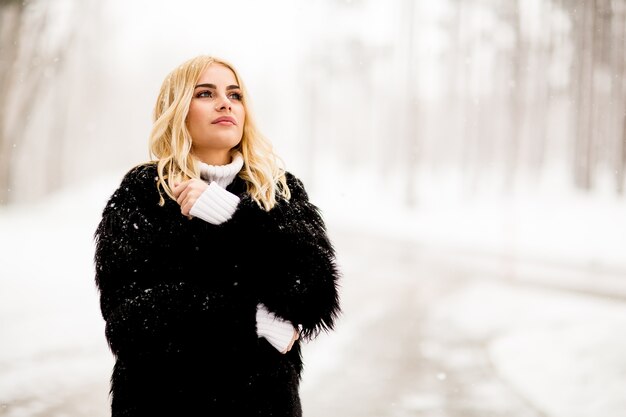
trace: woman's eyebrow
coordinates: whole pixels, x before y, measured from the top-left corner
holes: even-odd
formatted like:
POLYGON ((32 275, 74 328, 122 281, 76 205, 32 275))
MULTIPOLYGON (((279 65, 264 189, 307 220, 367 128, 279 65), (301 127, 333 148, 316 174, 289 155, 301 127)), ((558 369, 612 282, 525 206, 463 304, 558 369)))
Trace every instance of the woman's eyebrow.
MULTIPOLYGON (((216 85, 208 83, 203 83, 205 84, 199 84, 194 87, 196 88, 200 88, 200 87, 216 89, 217 88, 216 85)), ((240 89, 241 88, 237 85, 230 85, 226 87, 226 90, 240 89)))

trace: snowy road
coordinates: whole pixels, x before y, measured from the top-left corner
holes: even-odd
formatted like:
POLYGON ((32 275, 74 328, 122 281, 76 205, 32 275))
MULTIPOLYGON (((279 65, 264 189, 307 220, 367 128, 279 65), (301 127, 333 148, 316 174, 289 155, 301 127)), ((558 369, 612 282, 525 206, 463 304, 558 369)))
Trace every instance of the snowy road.
POLYGON ((338 416, 521 417, 626 416, 626 397, 623 393, 626 379, 626 361, 622 353, 626 347, 626 338, 621 330, 626 324, 626 304, 615 283, 616 275, 528 262, 478 252, 458 252, 354 234, 341 234, 338 242, 346 275, 344 279, 344 313, 336 333, 308 346, 304 353, 311 356, 303 384, 303 401, 307 417, 338 416), (596 284, 594 293, 581 290, 586 275, 596 284), (569 286, 565 284, 572 275, 578 276, 569 286))
MULTIPOLYGON (((626 401, 622 392, 626 378, 626 337, 621 334, 626 323, 626 303, 619 299, 563 290, 563 279, 554 278, 573 271, 554 269, 549 273, 496 255, 454 251, 340 230, 333 233, 344 273, 342 295, 344 312, 334 333, 322 336, 304 347, 305 369, 301 390, 305 417, 349 416, 510 417, 589 417, 626 415, 626 401)), ((2 230, 17 230, 12 239, 0 239, 0 250, 7 255, 0 268, 0 417, 106 417, 108 381, 112 361, 103 338, 103 324, 97 308, 97 298, 91 279, 91 244, 85 227, 68 228, 66 218, 73 214, 64 212, 49 212, 43 220, 52 236, 62 232, 70 245, 53 245, 53 240, 30 226, 29 215, 11 217, 11 224, 0 222, 2 230)))
POLYGON ((472 281, 472 271, 461 269, 441 255, 408 243, 367 238, 355 235, 342 242, 346 275, 344 282, 344 315, 336 334, 328 338, 326 346, 309 346, 318 361, 323 362, 323 355, 339 355, 342 359, 335 358, 327 371, 310 370, 314 377, 305 373, 303 389, 305 409, 309 417, 338 415, 359 416, 444 416, 448 417, 497 416, 543 416, 498 376, 489 360, 484 341, 474 335, 457 332, 445 321, 431 317, 439 304, 449 295, 461 290, 472 281), (363 262, 368 259, 376 259, 377 263, 363 262))

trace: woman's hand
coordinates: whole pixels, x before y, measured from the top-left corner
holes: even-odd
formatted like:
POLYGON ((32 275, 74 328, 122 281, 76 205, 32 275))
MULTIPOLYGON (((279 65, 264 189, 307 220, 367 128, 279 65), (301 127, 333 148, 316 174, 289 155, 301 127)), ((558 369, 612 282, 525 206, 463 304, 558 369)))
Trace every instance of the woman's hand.
POLYGON ((193 206, 202 193, 208 188, 208 184, 200 179, 190 179, 177 184, 176 184, 172 191, 177 202, 181 207, 181 211, 183 215, 189 216, 190 211, 193 206))
POLYGON ((281 353, 285 354, 291 350, 295 342, 295 341, 299 339, 299 333, 298 329, 294 329, 294 334, 292 339, 290 343, 286 349, 282 352, 281 353))

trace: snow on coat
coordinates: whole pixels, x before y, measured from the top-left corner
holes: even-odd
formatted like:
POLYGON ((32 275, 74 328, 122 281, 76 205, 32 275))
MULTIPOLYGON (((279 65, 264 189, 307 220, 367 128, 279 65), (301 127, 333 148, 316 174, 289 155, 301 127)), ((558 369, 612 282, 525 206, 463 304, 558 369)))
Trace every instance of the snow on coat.
POLYGON ((247 416, 301 416, 299 385, 303 363, 299 342, 286 354, 281 354, 264 339, 257 337, 255 317, 257 304, 262 303, 276 315, 302 327, 301 340, 313 339, 321 332, 331 330, 340 310, 338 292, 339 273, 335 260, 335 253, 318 208, 311 203, 300 180, 288 172, 287 178, 292 197, 288 202, 281 197, 276 206, 268 212, 259 207, 246 191, 245 181, 238 177, 226 189, 242 198, 231 220, 217 226, 181 214, 179 204, 165 196, 165 206, 158 206, 157 173, 154 163, 131 168, 106 205, 95 234, 95 280, 100 293, 101 312, 106 323, 106 338, 116 359, 111 379, 111 416, 210 416, 214 415, 247 416))

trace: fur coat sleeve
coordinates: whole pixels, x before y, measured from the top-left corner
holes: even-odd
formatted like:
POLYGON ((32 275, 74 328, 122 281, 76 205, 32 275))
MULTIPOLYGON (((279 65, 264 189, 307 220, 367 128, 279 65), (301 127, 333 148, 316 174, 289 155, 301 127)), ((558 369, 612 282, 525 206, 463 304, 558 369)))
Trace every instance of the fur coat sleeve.
POLYGON ((193 236, 173 234, 182 216, 170 219, 171 211, 159 206, 153 169, 139 167, 130 171, 110 198, 103 211, 102 218, 95 233, 96 249, 95 255, 96 273, 96 283, 100 291, 101 310, 106 323, 106 337, 113 353, 121 357, 149 357, 176 352, 187 352, 189 346, 206 347, 206 339, 201 337, 200 329, 208 329, 220 323, 213 318, 227 315, 229 299, 215 291, 211 291, 188 278, 194 271, 184 269, 189 257, 175 247, 181 238, 193 240, 193 236))
POLYGON ((258 268, 257 274, 269 277, 259 288, 259 299, 270 311, 300 327, 302 336, 305 340, 314 338, 322 331, 331 330, 340 311, 337 286, 340 274, 336 264, 334 247, 328 237, 326 227, 319 208, 310 202, 308 195, 301 181, 291 174, 287 172, 287 180, 291 195, 290 200, 280 199, 277 205, 268 212, 262 210, 248 197, 244 197, 232 220, 233 224, 252 220, 249 227, 253 227, 254 245, 259 249, 256 256, 258 268))

